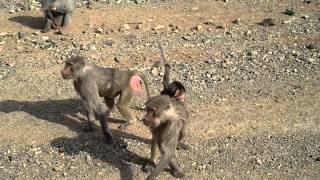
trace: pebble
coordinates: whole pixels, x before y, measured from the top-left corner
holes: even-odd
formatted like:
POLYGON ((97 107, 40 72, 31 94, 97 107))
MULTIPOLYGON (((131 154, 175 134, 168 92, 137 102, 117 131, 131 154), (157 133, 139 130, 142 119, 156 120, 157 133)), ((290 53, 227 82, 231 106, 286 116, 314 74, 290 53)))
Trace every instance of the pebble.
POLYGON ((40 34, 40 31, 36 31, 31 34, 38 35, 40 34))
POLYGON ((159 71, 158 68, 152 68, 151 73, 155 76, 159 75, 159 71))
POLYGON ((87 57, 88 57, 92 59, 97 59, 99 55, 99 54, 95 46, 90 46, 89 50, 86 52, 87 57))
POLYGON ((201 41, 206 44, 209 43, 210 43, 211 40, 208 38, 206 38, 201 41))
POLYGON ((103 29, 101 28, 97 28, 96 31, 96 33, 98 33, 102 34, 103 33, 103 29))
POLYGON ((142 4, 143 2, 143 0, 135 0, 135 3, 138 4, 142 4))
POLYGON ((308 50, 309 49, 312 50, 313 49, 320 50, 320 44, 316 44, 312 43, 306 46, 308 50))
POLYGON ((236 18, 238 19, 234 20, 234 23, 238 25, 240 25, 241 22, 240 18, 236 18))
POLYGON ((128 24, 125 24, 121 25, 121 30, 130 30, 131 28, 128 24))
POLYGON ((314 58, 307 58, 307 61, 313 64, 316 62, 314 58))
POLYGON ((267 19, 263 19, 261 23, 260 24, 260 25, 267 26, 273 26, 277 23, 275 23, 275 19, 271 18, 265 18, 267 19))
POLYGON ((182 36, 182 39, 187 40, 185 41, 190 41, 191 40, 191 36, 187 35, 188 36, 182 36))
POLYGON ((63 171, 63 167, 61 166, 56 166, 58 167, 54 167, 53 170, 54 171, 58 172, 62 172, 63 171))
POLYGON ((18 34, 18 38, 21 39, 23 39, 27 37, 28 33, 26 32, 19 32, 18 34))
POLYGON ((256 161, 256 162, 258 165, 262 165, 262 161, 261 160, 257 158, 256 161))
POLYGON ((158 25, 152 29, 156 30, 160 30, 165 28, 165 26, 163 25, 158 25))
POLYGON ((292 16, 296 13, 295 12, 292 8, 287 8, 284 13, 285 14, 291 16, 292 16))
POLYGON ((114 59, 114 61, 119 62, 123 61, 123 58, 120 56, 115 56, 114 59))
POLYGON ((199 30, 198 31, 203 29, 204 28, 200 25, 198 25, 194 27, 195 30, 199 30))
POLYGON ((0 37, 8 36, 10 34, 7 32, 0 32, 0 37))
POLYGON ((49 36, 42 36, 41 39, 45 41, 49 39, 49 36))

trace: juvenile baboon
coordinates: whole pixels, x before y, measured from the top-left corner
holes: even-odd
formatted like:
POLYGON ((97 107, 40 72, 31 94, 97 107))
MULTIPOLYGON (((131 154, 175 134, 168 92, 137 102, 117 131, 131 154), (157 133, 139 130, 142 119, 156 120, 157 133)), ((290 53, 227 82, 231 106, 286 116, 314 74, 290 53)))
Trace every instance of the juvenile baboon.
POLYGON ((179 142, 182 140, 181 132, 184 128, 188 120, 189 116, 187 109, 181 101, 177 101, 173 99, 166 95, 162 95, 151 98, 146 103, 147 113, 143 119, 143 123, 150 128, 152 134, 151 153, 150 162, 144 166, 143 170, 147 172, 151 172, 147 179, 149 180, 154 179, 161 173, 168 164, 172 171, 172 175, 175 177, 180 178, 184 177, 184 175, 179 168, 175 160, 175 151, 179 142), (157 145, 161 153, 161 157, 159 163, 155 166, 154 160, 155 158, 156 147, 157 145))
POLYGON ((165 69, 165 73, 163 79, 163 89, 161 92, 161 94, 170 96, 170 97, 180 101, 184 101, 186 97, 186 90, 182 83, 178 81, 174 81, 170 83, 170 69, 171 69, 170 65, 166 59, 164 50, 160 42, 157 42, 160 50, 161 56, 161 64, 163 64, 165 69))
MULTIPOLYGON (((170 65, 168 62, 166 56, 165 58, 165 53, 163 47, 160 42, 157 42, 158 46, 160 50, 161 56, 161 60, 160 64, 163 64, 165 68, 165 71, 163 79, 163 88, 165 88, 161 91, 161 95, 167 95, 172 98, 178 101, 185 101, 186 95, 186 90, 182 83, 178 81, 174 81, 170 83, 170 65)), ((190 146, 182 142, 180 142, 177 147, 179 149, 189 150, 190 148, 190 146)), ((185 128, 183 128, 180 135, 181 137, 180 139, 182 140, 185 136, 185 128)))

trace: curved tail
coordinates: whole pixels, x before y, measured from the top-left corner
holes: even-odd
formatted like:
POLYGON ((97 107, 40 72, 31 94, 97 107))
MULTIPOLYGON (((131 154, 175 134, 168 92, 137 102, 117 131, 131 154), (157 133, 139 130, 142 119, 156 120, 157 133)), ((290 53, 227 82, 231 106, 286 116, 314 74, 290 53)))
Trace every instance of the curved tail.
POLYGON ((163 47, 159 41, 157 41, 158 46, 160 51, 161 57, 161 64, 163 64, 165 69, 165 71, 163 79, 163 84, 162 82, 164 89, 167 89, 170 81, 170 67, 171 69, 170 65, 167 60, 165 56, 165 53, 163 47))
POLYGON ((148 99, 150 99, 150 95, 149 84, 147 77, 146 78, 145 74, 141 73, 139 73, 139 75, 143 81, 145 86, 146 91, 148 99))

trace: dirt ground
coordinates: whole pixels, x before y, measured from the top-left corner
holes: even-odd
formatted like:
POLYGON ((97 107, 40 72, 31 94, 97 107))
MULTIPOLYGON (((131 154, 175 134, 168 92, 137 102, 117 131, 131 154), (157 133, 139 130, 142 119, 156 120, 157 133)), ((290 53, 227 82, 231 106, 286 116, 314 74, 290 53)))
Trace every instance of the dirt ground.
MULTIPOLYGON (((120 122, 116 120, 109 122, 114 134, 128 144, 127 148, 112 147, 105 144, 103 136, 98 124, 95 132, 86 133, 81 130, 86 125, 82 105, 72 87, 72 83, 61 78, 60 71, 63 66, 62 60, 70 54, 76 43, 86 51, 92 44, 98 49, 99 57, 93 60, 97 65, 138 69, 149 72, 152 65, 159 57, 157 48, 150 45, 151 40, 161 36, 166 42, 168 57, 175 60, 175 64, 186 64, 195 67, 195 76, 204 68, 205 60, 212 57, 224 58, 223 54, 233 50, 236 54, 247 48, 285 46, 298 51, 311 42, 319 45, 320 35, 320 4, 312 0, 311 5, 298 1, 287 1, 243 2, 233 1, 225 3, 220 1, 180 1, 168 2, 158 1, 139 4, 128 4, 94 5, 89 8, 79 6, 73 16, 71 30, 68 36, 57 35, 52 32, 45 34, 39 32, 43 25, 42 11, 23 11, 12 13, 0 11, 0 32, 5 32, 9 35, 2 35, 0 48, 2 71, 9 71, 0 83, 0 179, 144 179, 148 175, 141 170, 145 158, 149 156, 149 143, 150 133, 141 121, 131 126, 126 133, 117 129, 120 122), (295 19, 301 19, 301 15, 307 14, 314 23, 314 32, 291 35, 284 25, 288 17, 282 13, 288 6, 293 8, 300 14, 295 19), (234 25, 233 21, 238 18, 242 20, 239 29, 245 32, 251 28, 257 41, 252 40, 247 43, 245 35, 238 37, 223 38, 234 25), (211 44, 203 47, 184 45, 197 40, 192 40, 184 43, 183 36, 207 36, 211 35, 211 44), (276 18, 276 27, 259 27, 258 22, 267 17, 276 18), (49 39, 57 42, 53 48, 40 48, 33 45, 49 39), (255 31, 256 28, 272 28, 272 32, 277 31, 281 32, 279 36, 262 40, 271 33, 267 30, 255 31), (209 19, 223 27, 209 29, 206 23, 209 19), (104 47, 103 42, 110 39, 115 43, 110 47, 104 47), (172 24, 177 25, 179 30, 175 35, 170 29, 172 24), (129 60, 114 61, 114 57, 119 55, 129 60), (26 40, 18 37, 22 31, 28 34, 26 40), (124 24, 130 25, 131 29, 121 30, 124 24), (103 33, 95 32, 97 28, 103 28, 103 33), (156 27, 165 24, 165 28, 156 27), (65 56, 62 52, 70 53, 65 56), (192 29, 200 25, 197 30, 192 29), (139 28, 134 27, 141 24, 139 28)), ((177 150, 177 161, 188 179, 320 179, 320 50, 316 50, 300 56, 311 55, 316 62, 309 65, 294 65, 294 70, 298 75, 294 76, 286 71, 271 71, 261 68, 256 68, 257 74, 252 81, 238 80, 220 81, 212 88, 187 84, 190 90, 187 103, 191 116, 187 131, 186 143, 190 144, 191 150, 177 150)), ((140 118, 145 113, 136 106, 143 107, 143 103, 146 99, 143 93, 135 100, 132 111, 140 118)), ((290 62, 275 61, 271 63, 266 62, 266 67, 291 67, 290 62)), ((153 81, 151 73, 153 96, 160 92, 159 78, 153 81)), ((169 172, 162 172, 158 179, 173 179, 169 172)), ((232 68, 228 69, 217 65, 217 72, 231 72, 232 68)), ((122 119, 115 109, 111 115, 114 119, 122 119)), ((263 58, 257 58, 253 68, 264 62, 263 58)), ((238 58, 230 56, 229 59, 237 66, 238 58)), ((174 76, 178 79, 182 75, 176 72, 174 76)), ((271 59, 281 55, 272 54, 271 59)), ((188 77, 182 81, 189 81, 188 77)))

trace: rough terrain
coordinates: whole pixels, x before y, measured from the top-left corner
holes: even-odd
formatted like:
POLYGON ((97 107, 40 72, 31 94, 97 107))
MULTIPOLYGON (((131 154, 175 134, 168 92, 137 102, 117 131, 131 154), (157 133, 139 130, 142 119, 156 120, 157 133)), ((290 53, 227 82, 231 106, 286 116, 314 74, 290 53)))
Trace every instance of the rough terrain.
MULTIPOLYGON (((320 2, 315 0, 228 0, 220 1, 206 0, 146 1, 142 0, 130 1, 110 1, 106 0, 84 1, 77 3, 77 9, 73 16, 70 35, 66 36, 58 35, 52 32, 44 34, 40 32, 44 21, 38 2, 34 0, 0 1, 0 179, 144 179, 148 175, 141 170, 145 158, 149 157, 149 131, 140 121, 124 132, 117 129, 122 118, 115 108, 111 116, 114 120, 110 123, 114 134, 129 146, 123 147, 106 145, 98 123, 95 133, 85 133, 81 130, 86 125, 82 105, 73 89, 72 82, 61 79, 60 72, 64 60, 74 54, 83 54, 97 65, 145 71, 149 78, 153 95, 159 94, 163 68, 153 68, 153 64, 160 59, 159 51, 155 43, 158 39, 164 44, 168 59, 172 62, 173 69, 172 78, 181 81, 186 85, 188 93, 187 105, 191 115, 186 141, 192 147, 190 151, 181 150, 177 151, 177 159, 188 179, 319 179, 320 173, 320 2), (262 21, 267 18, 273 18, 271 25, 262 21)), ((141 109, 147 97, 143 91, 132 103, 132 110, 139 118, 145 113, 141 109)), ((163 172, 158 179, 173 179, 169 172, 163 172)))

